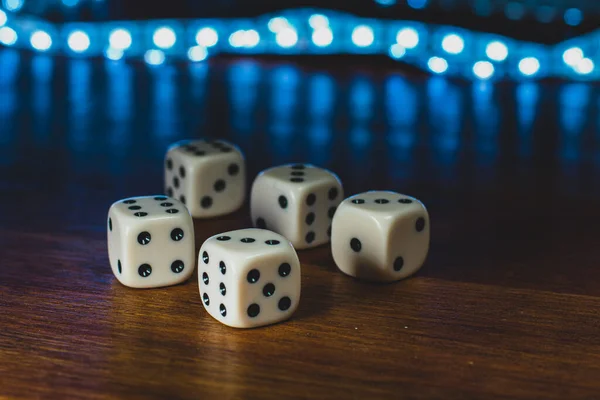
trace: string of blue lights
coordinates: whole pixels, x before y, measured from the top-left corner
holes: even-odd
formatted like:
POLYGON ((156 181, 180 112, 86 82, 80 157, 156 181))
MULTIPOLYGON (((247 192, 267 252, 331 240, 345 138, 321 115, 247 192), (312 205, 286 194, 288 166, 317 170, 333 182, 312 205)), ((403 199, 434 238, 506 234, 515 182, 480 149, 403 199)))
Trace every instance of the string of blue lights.
POLYGON ((434 25, 410 21, 385 21, 363 18, 328 10, 306 9, 288 11, 252 19, 160 20, 53 24, 30 15, 18 14, 0 8, 0 45, 55 54, 63 53, 75 57, 103 56, 112 61, 141 58, 150 66, 158 66, 170 61, 202 62, 212 55, 220 53, 249 54, 387 54, 393 59, 410 64, 439 75, 459 76, 483 80, 507 78, 516 79, 534 79, 548 77, 559 77, 577 80, 599 80, 600 69, 595 66, 600 62, 600 30, 584 36, 551 46, 519 41, 496 35, 470 31, 455 27, 434 25))

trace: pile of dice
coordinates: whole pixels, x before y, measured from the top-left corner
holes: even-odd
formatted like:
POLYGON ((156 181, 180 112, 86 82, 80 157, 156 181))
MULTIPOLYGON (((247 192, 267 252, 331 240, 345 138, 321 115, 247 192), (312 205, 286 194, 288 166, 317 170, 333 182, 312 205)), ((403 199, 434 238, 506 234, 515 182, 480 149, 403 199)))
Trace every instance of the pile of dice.
POLYGON ((307 164, 293 164, 275 167, 262 171, 253 182, 250 192, 250 208, 254 228, 220 233, 209 238, 203 243, 196 258, 193 218, 207 218, 225 215, 240 208, 246 199, 246 172, 244 156, 238 147, 225 141, 192 140, 176 143, 168 148, 165 159, 165 195, 136 197, 119 200, 111 206, 108 215, 108 252, 113 273, 122 284, 135 288, 163 287, 184 282, 192 275, 197 261, 200 296, 206 311, 217 320, 231 327, 247 328, 267 325, 288 319, 298 307, 301 289, 301 265, 295 249, 306 249, 330 243, 334 261, 340 270, 348 275, 364 280, 384 282, 396 281, 414 274, 424 263, 429 247, 429 215, 422 203, 415 198, 389 191, 371 191, 344 198, 343 187, 338 177, 330 171, 307 164))

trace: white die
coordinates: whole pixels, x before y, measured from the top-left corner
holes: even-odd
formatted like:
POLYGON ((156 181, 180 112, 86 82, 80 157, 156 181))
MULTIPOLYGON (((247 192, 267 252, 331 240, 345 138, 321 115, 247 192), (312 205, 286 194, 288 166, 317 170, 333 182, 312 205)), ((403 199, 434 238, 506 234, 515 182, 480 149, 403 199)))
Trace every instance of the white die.
POLYGON ((288 319, 295 311, 299 305, 301 286, 301 272, 299 259, 291 243, 279 234, 267 230, 257 229, 242 229, 216 235, 206 240, 199 251, 198 266, 199 290, 203 305, 210 315, 225 325, 238 328, 249 328, 267 325, 288 319))
POLYGON ((250 203, 252 221, 255 227, 274 231, 281 234, 291 241, 296 249, 315 247, 329 242, 331 234, 331 222, 337 207, 344 196, 341 182, 335 174, 325 169, 319 168, 309 164, 291 164, 268 169, 260 173, 252 184, 250 203))
POLYGON ((124 285, 135 288, 148 288, 174 285, 185 281, 192 275, 195 265, 195 248, 193 220, 185 206, 177 200, 163 196, 145 196, 125 199, 115 202, 108 211, 107 230, 108 253, 111 267, 116 278, 124 285))
POLYGON ((340 205, 333 219, 331 245, 333 258, 339 269, 350 276, 371 281, 396 281, 410 276, 420 269, 426 258, 429 249, 430 235, 429 215, 424 205, 415 198, 388 191, 370 191, 347 198, 340 205))
POLYGON ((165 157, 165 192, 168 196, 176 198, 185 204, 194 218, 206 218, 224 215, 239 209, 245 200, 246 186, 246 170, 244 157, 241 151, 233 144, 223 141, 188 140, 175 143, 169 147, 165 157))

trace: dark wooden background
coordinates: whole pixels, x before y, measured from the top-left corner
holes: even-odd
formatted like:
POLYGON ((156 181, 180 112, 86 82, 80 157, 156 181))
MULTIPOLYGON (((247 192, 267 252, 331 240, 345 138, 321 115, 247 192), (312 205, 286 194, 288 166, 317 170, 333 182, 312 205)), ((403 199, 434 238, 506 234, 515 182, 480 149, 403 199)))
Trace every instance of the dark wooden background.
MULTIPOLYGON (((330 59, 289 61, 219 59, 191 68, 129 66, 38 57, 0 50, 0 282, 0 397, 9 399, 200 398, 349 398, 600 399, 600 91, 597 85, 558 82, 481 84, 428 78, 373 59, 330 59), (156 193, 161 190, 162 158, 167 145, 178 139, 203 136, 233 140, 246 152, 251 178, 264 168, 286 162, 308 161, 337 171, 349 195, 370 189, 389 189, 416 196, 428 206, 432 222, 431 252, 425 265, 415 277, 390 285, 366 284, 344 276, 336 269, 327 246, 299 252, 303 267, 301 304, 293 319, 285 323, 252 330, 234 330, 214 321, 202 308, 196 278, 177 287, 138 291, 122 286, 112 277, 107 258, 105 220, 109 204, 123 197, 156 193)), ((197 247, 210 235, 250 225, 246 208, 223 218, 196 221, 197 247)))

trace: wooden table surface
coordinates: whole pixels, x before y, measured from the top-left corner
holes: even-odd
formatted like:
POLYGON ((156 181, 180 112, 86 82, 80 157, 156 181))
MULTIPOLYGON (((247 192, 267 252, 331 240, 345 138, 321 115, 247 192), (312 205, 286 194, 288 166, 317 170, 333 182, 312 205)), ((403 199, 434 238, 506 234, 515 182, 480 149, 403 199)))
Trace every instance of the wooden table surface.
MULTIPOLYGON (((346 398, 600 399, 600 88, 576 83, 544 82, 477 84, 431 79, 352 59, 339 63, 299 60, 300 64, 245 60, 221 60, 191 68, 163 67, 148 71, 145 67, 40 58, 0 50, 0 237, 0 397, 9 399, 222 398, 346 398), (427 264, 413 278, 392 284, 368 284, 346 277, 335 268, 328 246, 298 252, 303 267, 301 305, 291 321, 258 329, 238 330, 221 325, 203 310, 196 277, 176 287, 137 291, 120 285, 113 277, 107 259, 105 218, 110 203, 124 197, 160 193, 162 186, 162 158, 167 145, 179 139, 204 136, 232 140, 246 152, 250 178, 269 166, 290 162, 311 162, 338 172, 348 195, 371 189, 392 189, 421 199, 430 210, 432 237, 427 264)), ((197 248, 209 235, 249 226, 248 206, 223 218, 195 221, 197 248)))

